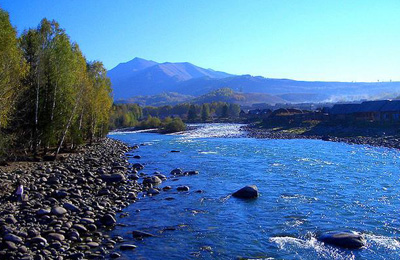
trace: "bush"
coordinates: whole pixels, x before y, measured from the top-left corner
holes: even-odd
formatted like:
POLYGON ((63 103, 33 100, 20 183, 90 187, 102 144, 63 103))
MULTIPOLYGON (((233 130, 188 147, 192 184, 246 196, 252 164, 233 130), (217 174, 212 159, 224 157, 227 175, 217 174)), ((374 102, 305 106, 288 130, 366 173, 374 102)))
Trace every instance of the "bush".
POLYGON ((180 132, 185 130, 186 128, 186 126, 180 118, 175 118, 171 120, 170 118, 166 118, 164 121, 164 126, 162 130, 164 132, 169 133, 180 132))

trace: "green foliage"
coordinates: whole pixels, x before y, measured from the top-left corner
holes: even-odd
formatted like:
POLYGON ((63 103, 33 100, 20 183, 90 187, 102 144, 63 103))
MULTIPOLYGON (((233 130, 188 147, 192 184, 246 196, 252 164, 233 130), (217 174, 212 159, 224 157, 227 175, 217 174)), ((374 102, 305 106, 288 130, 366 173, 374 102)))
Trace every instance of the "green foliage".
POLYGON ((10 22, 8 13, 0 9, 0 130, 8 125, 11 113, 13 111, 14 105, 17 95, 21 90, 21 78, 25 71, 25 64, 22 58, 22 53, 18 46, 18 41, 16 35, 16 31, 12 26, 10 22))
POLYGON ((168 133, 180 132, 185 130, 186 128, 186 126, 183 121, 179 117, 172 119, 168 117, 163 121, 163 124, 162 131, 168 133))
POLYGON ((219 117, 224 118, 228 118, 229 114, 229 108, 227 104, 225 104, 222 108, 221 116, 219 117))
POLYGON ((140 123, 138 126, 138 128, 144 129, 148 129, 159 128, 161 125, 161 120, 157 117, 148 116, 148 118, 140 123))
POLYGON ((136 126, 137 125, 139 120, 142 118, 142 113, 143 115, 142 109, 139 105, 135 104, 115 104, 117 105, 113 105, 111 114, 110 119, 110 128, 113 129, 132 127, 136 126))
MULTIPOLYGON (((8 14, 0 9, 0 93, 1 105, 5 105, 0 110, 0 132, 12 131, 16 140, 14 149, 29 149, 36 155, 40 149, 45 153, 50 149, 55 149, 55 155, 59 152, 65 142, 73 147, 82 142, 107 135, 112 100, 110 80, 106 77, 106 71, 101 62, 88 63, 77 44, 71 42, 69 37, 57 22, 43 19, 37 28, 28 30, 23 32, 18 43, 16 33, 9 23, 8 14), (11 110, 15 111, 10 119, 11 110), (4 129, 8 124, 8 129, 4 129)), ((5 146, 0 144, 1 149, 5 146)))
POLYGON ((210 109, 208 104, 204 104, 202 105, 201 114, 201 119, 204 123, 205 122, 209 119, 210 115, 210 109))
POLYGON ((197 110, 195 105, 191 105, 188 111, 187 120, 190 121, 195 121, 197 118, 197 110))

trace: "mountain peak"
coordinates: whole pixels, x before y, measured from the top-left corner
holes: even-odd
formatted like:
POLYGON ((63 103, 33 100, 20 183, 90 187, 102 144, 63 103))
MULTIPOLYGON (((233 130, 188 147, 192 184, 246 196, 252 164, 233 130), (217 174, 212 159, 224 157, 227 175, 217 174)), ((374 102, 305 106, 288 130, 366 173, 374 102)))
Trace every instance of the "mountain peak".
POLYGON ((137 57, 132 60, 118 65, 109 71, 108 76, 110 77, 114 91, 114 95, 116 99, 123 98, 129 98, 136 95, 146 95, 157 94, 163 91, 170 91, 175 87, 177 83, 183 82, 194 79, 203 78, 209 78, 218 79, 232 76, 231 74, 202 68, 187 62, 169 62, 159 63, 137 57))

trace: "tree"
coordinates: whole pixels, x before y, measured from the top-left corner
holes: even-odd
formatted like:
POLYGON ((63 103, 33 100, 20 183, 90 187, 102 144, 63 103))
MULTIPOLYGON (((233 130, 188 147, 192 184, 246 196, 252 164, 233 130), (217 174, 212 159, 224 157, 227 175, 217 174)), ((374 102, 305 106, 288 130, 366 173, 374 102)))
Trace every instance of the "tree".
POLYGON ((188 121, 193 121, 197 119, 196 105, 195 107, 195 105, 191 105, 189 109, 187 117, 188 121))
POLYGON ((210 115, 210 109, 208 105, 209 104, 203 104, 202 107, 201 114, 201 118, 203 122, 205 122, 209 119, 210 115))
POLYGON ((163 125, 164 123, 164 132, 169 133, 180 132, 185 130, 186 128, 186 126, 181 119, 182 118, 177 117, 173 119, 172 119, 168 117, 164 120, 163 125))
POLYGON ((6 129, 9 124, 11 115, 14 110, 16 98, 22 91, 21 79, 26 70, 26 65, 23 59, 22 53, 18 46, 18 42, 15 29, 12 26, 10 22, 8 13, 1 9, 0 10, 0 155, 6 152, 5 150, 10 142, 2 133, 4 129, 6 129))
POLYGON ((229 114, 229 109, 227 104, 224 104, 222 108, 221 117, 222 118, 228 118, 229 114))

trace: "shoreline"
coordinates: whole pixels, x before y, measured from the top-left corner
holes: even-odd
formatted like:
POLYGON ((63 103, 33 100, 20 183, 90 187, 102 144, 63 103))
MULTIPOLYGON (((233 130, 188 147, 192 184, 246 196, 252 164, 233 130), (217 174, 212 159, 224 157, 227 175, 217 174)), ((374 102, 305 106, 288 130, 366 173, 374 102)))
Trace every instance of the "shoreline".
POLYGON ((130 182, 128 174, 135 174, 142 166, 138 164, 131 165, 127 159, 127 153, 138 148, 138 146, 129 147, 121 142, 110 138, 106 138, 100 142, 91 146, 85 146, 83 152, 72 154, 60 161, 31 163, 0 167, 0 175, 2 179, 3 193, 0 197, 0 259, 57 259, 108 258, 120 241, 107 235, 107 229, 111 228, 116 225, 116 214, 135 201, 140 193, 144 190, 143 185, 134 180, 130 182), (27 198, 21 202, 14 201, 11 197, 17 178, 23 182, 27 198))
POLYGON ((348 144, 367 145, 375 147, 382 147, 396 149, 400 149, 400 137, 392 135, 375 137, 365 136, 341 137, 334 136, 330 135, 306 135, 290 133, 286 133, 281 131, 275 131, 268 129, 255 128, 250 125, 248 125, 241 128, 246 131, 248 136, 252 138, 263 139, 309 139, 326 141, 347 143, 348 144))

